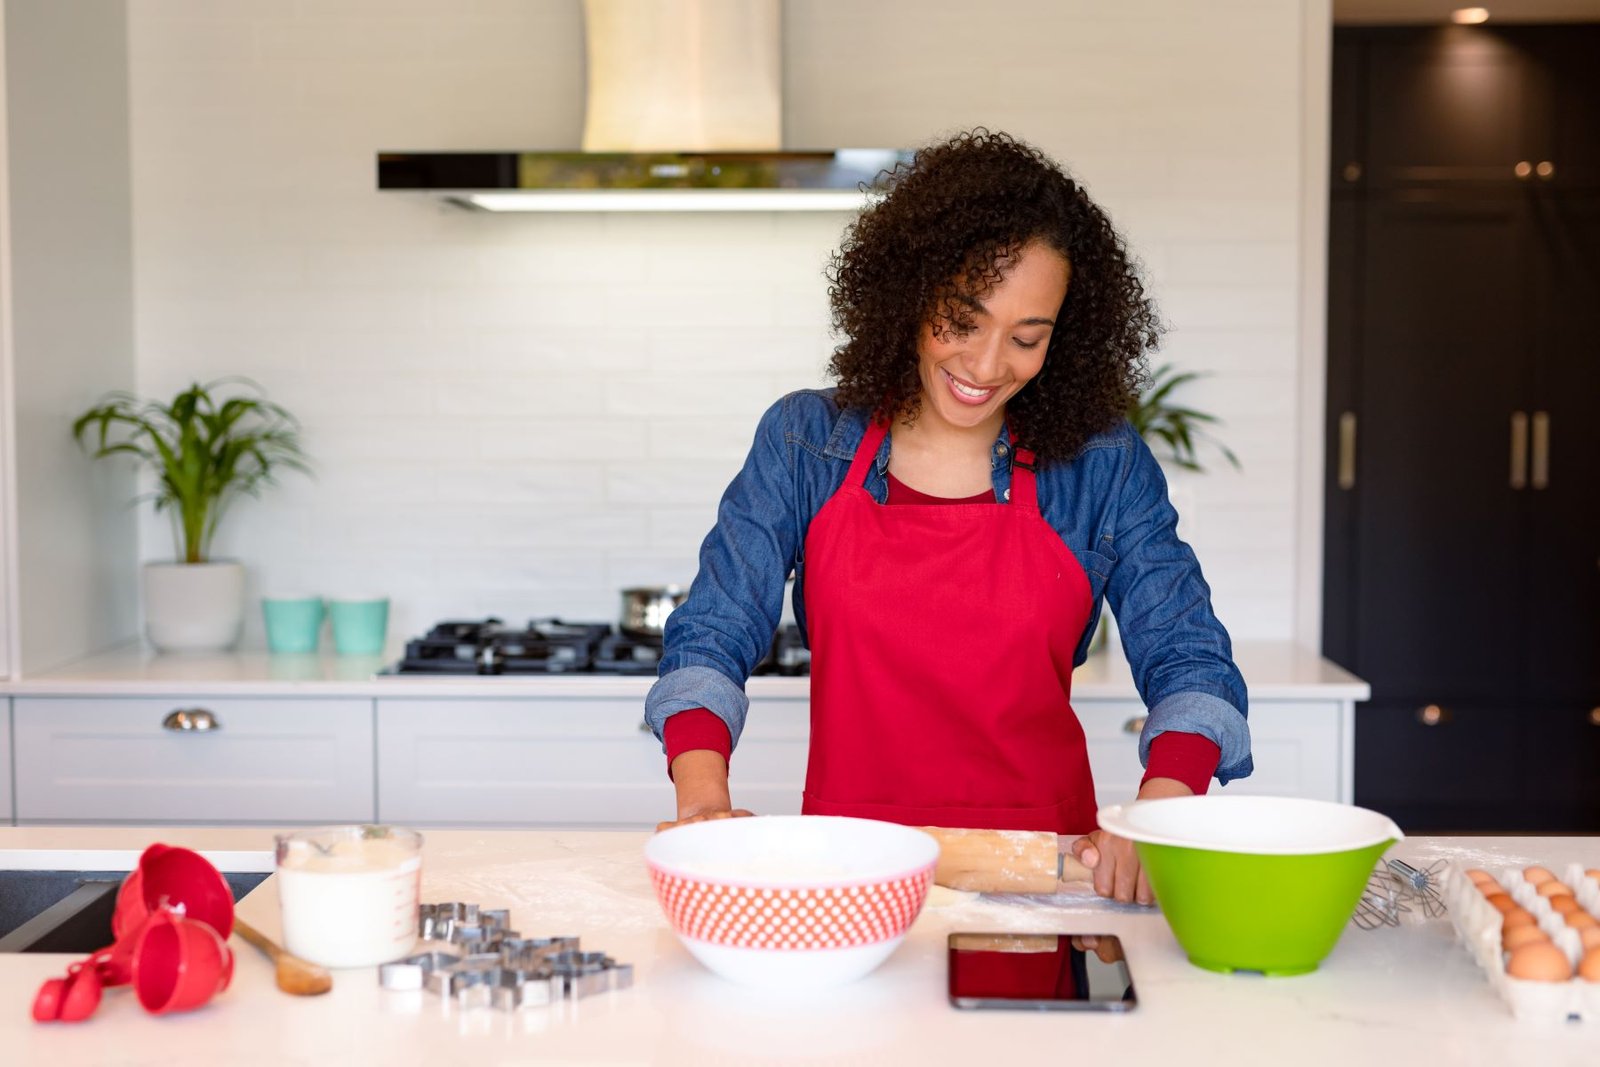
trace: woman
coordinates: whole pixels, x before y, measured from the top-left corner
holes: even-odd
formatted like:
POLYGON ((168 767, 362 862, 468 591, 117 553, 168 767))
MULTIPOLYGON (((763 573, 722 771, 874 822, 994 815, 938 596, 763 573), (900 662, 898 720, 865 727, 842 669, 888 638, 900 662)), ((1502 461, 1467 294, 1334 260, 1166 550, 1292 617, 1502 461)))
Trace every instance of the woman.
POLYGON ((794 612, 811 645, 812 731, 803 811, 929 825, 1048 830, 1070 835, 1100 894, 1147 903, 1152 899, 1130 843, 1096 830, 1096 802, 1083 732, 1070 707, 1071 670, 1084 656, 1104 596, 1115 612, 1136 684, 1150 711, 1140 740, 1141 798, 1188 795, 1251 772, 1245 689, 1192 552, 1178 537, 1159 466, 1123 417, 1160 328, 1118 234, 1081 188, 1035 148, 980 129, 923 150, 888 179, 889 194, 852 223, 829 271, 834 326, 846 338, 829 365, 838 388, 788 394, 763 415, 749 458, 724 495, 687 600, 668 617, 660 676, 647 698, 646 718, 665 745, 681 823, 733 815, 727 764, 748 707, 742 685, 771 643, 788 575, 795 574, 794 612))

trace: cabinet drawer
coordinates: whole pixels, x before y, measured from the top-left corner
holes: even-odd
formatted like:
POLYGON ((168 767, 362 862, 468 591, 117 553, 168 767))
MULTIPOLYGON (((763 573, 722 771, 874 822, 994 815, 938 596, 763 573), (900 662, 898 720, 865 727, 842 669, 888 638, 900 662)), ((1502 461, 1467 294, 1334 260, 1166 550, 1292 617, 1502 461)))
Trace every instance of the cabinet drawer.
POLYGON ((11 718, 11 700, 0 700, 0 824, 10 824, 13 820, 12 797, 11 718))
POLYGON ((357 822, 375 819, 370 699, 211 699, 187 697, 170 699, 19 698, 14 701, 16 764, 16 814, 19 822, 50 821, 134 823, 295 822, 357 822), (204 731, 177 731, 162 724, 178 708, 208 711, 217 728, 204 731))
MULTIPOLYGON (((377 711, 379 815, 383 820, 413 825, 529 825, 595 828, 651 828, 675 812, 675 797, 659 742, 643 725, 642 703, 636 699, 471 700, 381 699, 377 711)), ((766 813, 798 812, 806 757, 808 714, 806 701, 755 701, 734 764, 732 787, 738 804, 766 813)))
MULTIPOLYGON (((1244 793, 1303 797, 1336 801, 1345 800, 1341 787, 1341 703, 1334 701, 1263 701, 1251 706, 1249 721, 1255 770, 1249 777, 1232 782, 1221 791, 1228 795, 1244 793)), ((1144 771, 1138 760, 1138 730, 1147 711, 1138 701, 1079 701, 1074 706, 1084 729, 1100 804, 1127 802, 1135 797, 1144 771)))

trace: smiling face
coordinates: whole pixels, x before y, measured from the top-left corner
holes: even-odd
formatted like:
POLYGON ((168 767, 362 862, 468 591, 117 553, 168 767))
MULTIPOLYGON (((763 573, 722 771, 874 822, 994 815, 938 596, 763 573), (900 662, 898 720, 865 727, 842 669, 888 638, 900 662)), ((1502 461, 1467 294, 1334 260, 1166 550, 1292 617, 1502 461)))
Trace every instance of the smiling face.
POLYGON ((1001 279, 981 295, 955 294, 951 318, 939 317, 923 326, 918 339, 919 371, 922 390, 922 418, 933 420, 942 429, 998 433, 1006 402, 1038 374, 1069 282, 1070 268, 1064 257, 1041 242, 1030 242, 1009 259, 1000 261, 1001 279))

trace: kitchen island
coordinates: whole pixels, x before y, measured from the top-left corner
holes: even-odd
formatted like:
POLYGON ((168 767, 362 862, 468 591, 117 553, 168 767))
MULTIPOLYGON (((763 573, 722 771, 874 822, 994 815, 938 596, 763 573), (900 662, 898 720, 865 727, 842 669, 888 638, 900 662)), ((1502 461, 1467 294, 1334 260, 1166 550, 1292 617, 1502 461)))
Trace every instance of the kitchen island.
MULTIPOLYGON (((1540 1025, 1516 1022, 1454 937, 1448 920, 1410 916, 1399 927, 1365 931, 1350 927, 1320 971, 1291 979, 1217 975, 1188 965, 1158 912, 1096 900, 1086 888, 1043 899, 977 898, 924 909, 903 945, 880 969, 852 986, 803 996, 745 991, 705 971, 678 943, 658 909, 642 860, 645 833, 587 831, 429 831, 424 852, 423 900, 461 900, 510 909, 512 924, 527 936, 571 934, 637 969, 634 988, 513 1015, 489 1009, 455 1010, 430 994, 384 992, 371 968, 336 972, 334 990, 323 998, 299 999, 277 992, 269 962, 234 939, 238 960, 232 988, 199 1012, 161 1018, 145 1015, 127 989, 110 990, 96 1015, 82 1024, 32 1024, 26 1010, 40 981, 62 973, 71 956, 0 956, 0 1060, 9 1065, 398 1063, 691 1064, 701 1067, 818 1063, 858 1065, 1039 1063, 1351 1065, 1357 1063, 1588 1065, 1600 1050, 1600 1021, 1540 1025), (955 1011, 945 1003, 944 936, 953 930, 1114 932, 1123 938, 1141 1003, 1127 1016, 955 1011)), ((76 857, 103 869, 131 863, 139 848, 158 840, 214 852, 224 869, 268 869, 271 831, 258 828, 0 828, 0 863, 37 866, 37 850, 120 850, 122 854, 76 857)), ((1600 864, 1600 838, 1409 838, 1390 852, 1420 868, 1440 859, 1475 866, 1600 864)), ((240 903, 239 914, 271 935, 279 931, 275 880, 270 878, 240 903)))

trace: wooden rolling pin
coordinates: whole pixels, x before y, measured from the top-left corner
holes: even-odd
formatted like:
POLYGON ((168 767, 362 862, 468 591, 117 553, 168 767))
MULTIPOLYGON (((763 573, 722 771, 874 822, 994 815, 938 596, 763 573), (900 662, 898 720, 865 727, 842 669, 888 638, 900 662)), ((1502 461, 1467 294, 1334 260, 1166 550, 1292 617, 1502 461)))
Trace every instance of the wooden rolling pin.
POLYGON ((953 889, 991 893, 1048 894, 1057 892, 1062 881, 1091 881, 1092 873, 1067 850, 1070 840, 1049 832, 920 827, 939 842, 940 852, 935 874, 935 884, 953 889))

